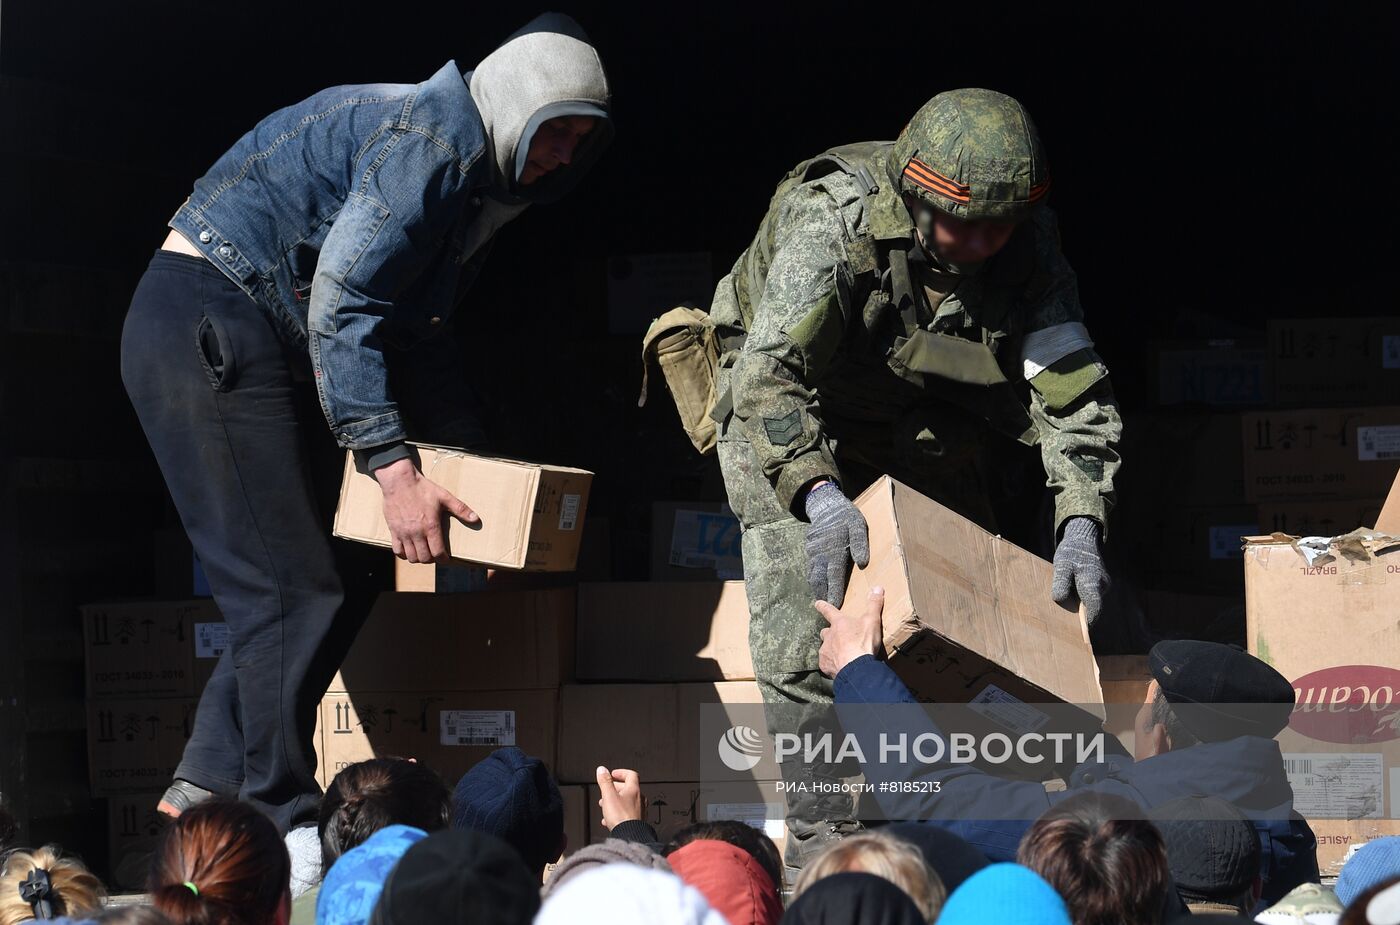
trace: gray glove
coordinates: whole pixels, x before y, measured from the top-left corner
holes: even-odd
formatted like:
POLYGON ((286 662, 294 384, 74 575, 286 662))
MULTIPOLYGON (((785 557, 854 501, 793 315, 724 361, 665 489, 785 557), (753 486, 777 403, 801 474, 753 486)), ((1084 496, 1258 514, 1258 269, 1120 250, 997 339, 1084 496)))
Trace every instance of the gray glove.
POLYGON ((869 561, 868 527, 864 518, 835 482, 822 485, 810 491, 805 498, 805 510, 810 523, 806 536, 805 545, 808 558, 808 580, 815 599, 827 601, 838 607, 842 606, 852 560, 859 567, 865 567, 869 561))
POLYGON ((1091 624, 1099 617, 1110 582, 1101 554, 1099 541, 1100 529, 1098 522, 1088 516, 1071 517, 1065 524, 1062 538, 1055 551, 1053 562, 1054 571, 1052 597, 1057 603, 1068 604, 1076 594, 1083 605, 1087 622, 1091 624))

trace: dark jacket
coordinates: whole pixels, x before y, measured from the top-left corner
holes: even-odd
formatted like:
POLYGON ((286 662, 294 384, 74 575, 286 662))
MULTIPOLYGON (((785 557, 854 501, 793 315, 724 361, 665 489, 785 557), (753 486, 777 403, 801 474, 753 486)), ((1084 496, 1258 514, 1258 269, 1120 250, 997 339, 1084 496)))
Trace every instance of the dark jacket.
MULTIPOLYGON (((1021 838, 1034 820, 1061 800, 1086 789, 1125 797, 1148 809, 1188 795, 1216 796, 1235 804, 1257 827, 1263 851, 1264 903, 1271 904, 1300 883, 1317 882, 1316 839, 1308 824, 1293 810, 1293 797, 1277 742, 1252 736, 1219 742, 1205 743, 1135 763, 1109 735, 1114 751, 1101 761, 1082 763, 1070 774, 1067 791, 1046 792, 1041 783, 1000 779, 968 764, 923 764, 869 761, 862 767, 886 817, 930 821, 956 832, 993 861, 1013 861, 1021 838), (916 780, 938 780, 938 793, 881 793, 881 784, 916 780)), ((848 664, 835 678, 835 699, 843 726, 858 739, 866 756, 880 756, 878 734, 895 729, 915 735, 941 731, 886 663, 866 655, 848 664)))

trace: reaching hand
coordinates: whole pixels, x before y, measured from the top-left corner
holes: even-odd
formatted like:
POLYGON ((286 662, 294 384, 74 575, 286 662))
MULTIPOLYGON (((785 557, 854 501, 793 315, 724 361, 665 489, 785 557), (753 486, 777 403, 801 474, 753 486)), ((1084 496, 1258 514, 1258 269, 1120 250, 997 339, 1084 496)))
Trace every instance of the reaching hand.
POLYGON ((1065 524, 1062 538, 1056 549, 1053 562, 1054 570, 1052 597, 1057 603, 1068 605, 1076 595, 1083 605, 1087 622, 1091 624, 1099 617, 1111 582, 1102 558, 1099 541, 1100 529, 1097 521, 1088 517, 1071 517, 1065 524))
POLYGON ((871 589, 866 600, 857 614, 841 610, 824 601, 817 601, 814 605, 830 625, 820 631, 822 643, 819 655, 819 667, 823 674, 833 679, 850 662, 864 655, 872 655, 879 659, 884 657, 882 616, 885 599, 884 589, 878 586, 871 589))
POLYGON ((868 527, 864 517, 834 482, 822 482, 808 492, 805 501, 805 508, 810 524, 806 536, 805 546, 808 557, 808 578, 814 598, 841 607, 852 562, 859 567, 865 567, 869 561, 868 527))
POLYGON ((621 769, 610 770, 602 765, 596 769, 596 778, 600 791, 599 805, 602 811, 602 825, 609 831, 619 823, 630 820, 641 820, 644 815, 646 802, 641 790, 639 774, 635 770, 621 769))

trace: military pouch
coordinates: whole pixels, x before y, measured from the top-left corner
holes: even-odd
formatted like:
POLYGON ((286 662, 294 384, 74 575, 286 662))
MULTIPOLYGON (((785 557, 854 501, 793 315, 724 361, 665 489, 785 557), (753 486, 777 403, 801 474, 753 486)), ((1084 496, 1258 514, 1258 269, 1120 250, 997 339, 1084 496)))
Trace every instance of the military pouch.
POLYGON ((713 324, 708 314, 699 308, 680 306, 667 312, 655 320, 645 334, 642 345, 643 377, 638 406, 644 406, 647 398, 648 372, 653 361, 659 366, 674 400, 684 429, 697 450, 705 456, 713 452, 718 438, 716 424, 710 413, 717 400, 716 375, 720 354, 720 344, 713 324))

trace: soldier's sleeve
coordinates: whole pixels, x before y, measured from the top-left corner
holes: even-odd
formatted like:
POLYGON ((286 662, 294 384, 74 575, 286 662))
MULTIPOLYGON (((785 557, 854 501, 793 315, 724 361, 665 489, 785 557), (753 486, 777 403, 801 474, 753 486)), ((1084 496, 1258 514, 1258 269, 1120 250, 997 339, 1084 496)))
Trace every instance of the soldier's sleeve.
POLYGON ((756 453, 781 503, 793 511, 798 490, 815 478, 841 476, 829 442, 822 431, 815 384, 830 363, 844 336, 848 307, 841 294, 850 290, 840 285, 846 237, 844 221, 833 199, 819 190, 798 187, 782 204, 773 256, 745 343, 731 371, 731 391, 736 422, 756 453))
POLYGON ((1084 324, 1075 274, 1061 253, 1055 219, 1049 209, 1040 209, 1033 220, 1037 225, 1036 268, 1025 293, 1029 314, 1021 348, 1022 372, 1031 385, 1031 415, 1037 429, 1047 481, 1055 502, 1056 532, 1070 516, 1089 516, 1098 521, 1107 537, 1108 518, 1115 500, 1113 481, 1120 464, 1118 449, 1122 433, 1122 423, 1105 363, 1098 356, 1084 324))

